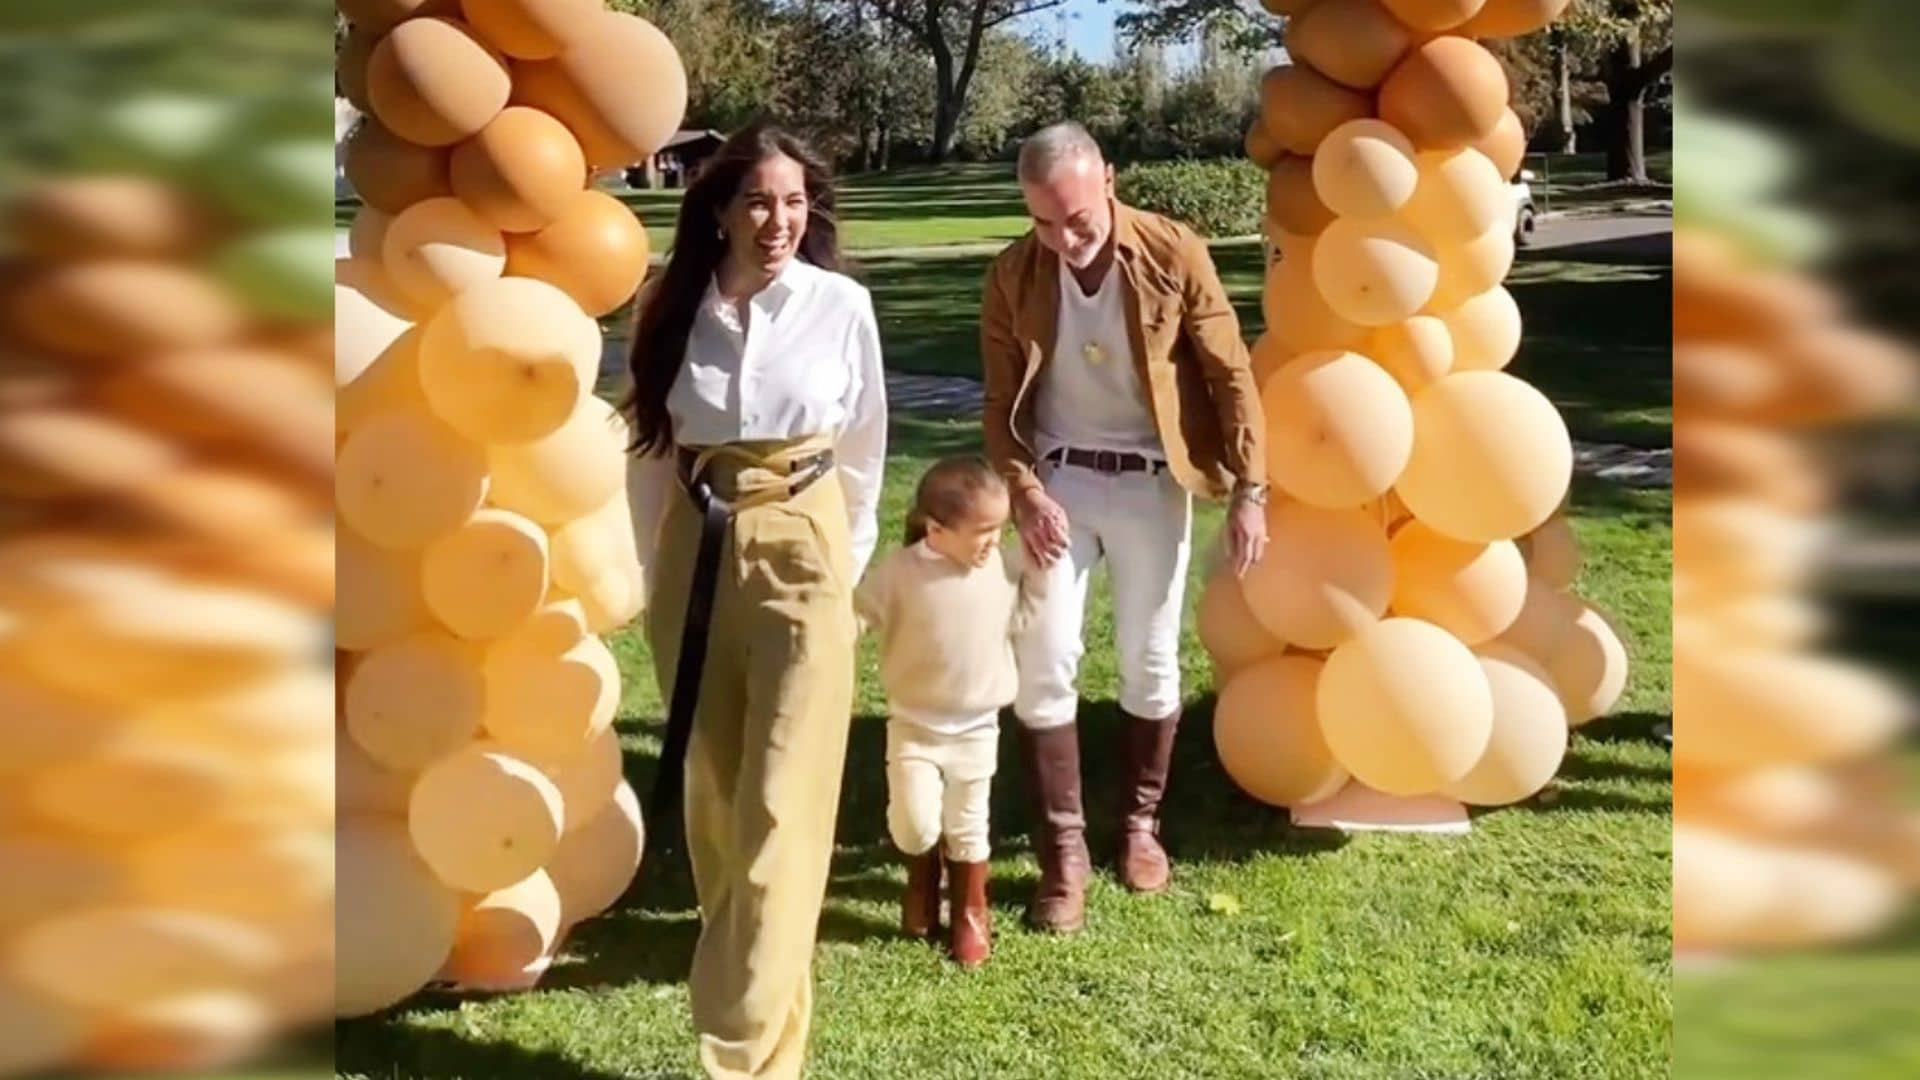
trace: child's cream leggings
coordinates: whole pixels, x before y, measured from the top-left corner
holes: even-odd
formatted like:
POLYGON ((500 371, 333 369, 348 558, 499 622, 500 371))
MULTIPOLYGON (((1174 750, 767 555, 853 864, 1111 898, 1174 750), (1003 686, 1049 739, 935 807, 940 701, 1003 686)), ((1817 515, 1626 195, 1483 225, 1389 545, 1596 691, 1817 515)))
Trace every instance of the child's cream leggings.
POLYGON ((984 862, 989 856, 988 824, 990 787, 997 761, 998 727, 997 712, 987 714, 958 734, 946 734, 897 715, 888 721, 889 828, 895 844, 907 855, 923 855, 944 837, 946 857, 958 863, 984 862))

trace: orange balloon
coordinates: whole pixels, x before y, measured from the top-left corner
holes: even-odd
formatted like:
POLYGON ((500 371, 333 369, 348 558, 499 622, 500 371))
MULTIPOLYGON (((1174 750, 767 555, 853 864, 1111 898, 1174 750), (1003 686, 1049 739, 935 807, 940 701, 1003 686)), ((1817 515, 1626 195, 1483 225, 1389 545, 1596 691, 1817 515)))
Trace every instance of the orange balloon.
POLYGON ((1560 505, 1571 483, 1572 443, 1563 419, 1548 399, 1532 386, 1503 372, 1456 372, 1434 383, 1414 398, 1415 438, 1413 453, 1395 489, 1416 517, 1443 534, 1465 540, 1485 542, 1516 537, 1542 525, 1560 505))
POLYGON ((1241 580, 1248 604, 1258 620, 1278 639, 1307 650, 1332 648, 1373 623, 1385 612, 1392 590, 1392 567, 1385 534, 1373 519, 1359 510, 1327 510, 1294 501, 1271 506, 1267 512, 1270 540, 1268 550, 1241 580))
POLYGON ((1413 29, 1430 33, 1450 30, 1477 14, 1486 0, 1382 0, 1386 8, 1397 19, 1413 29))
POLYGON ((346 142, 343 165, 346 178, 367 205, 389 214, 397 214, 417 202, 451 194, 449 175, 449 151, 442 149, 423 147, 399 138, 372 117, 366 117, 356 127, 346 142))
POLYGON ((1430 244, 1411 229, 1392 219, 1364 221, 1345 217, 1328 226, 1315 243, 1312 256, 1312 280, 1329 307, 1342 318, 1363 326, 1378 327, 1403 320, 1420 311, 1432 298, 1441 270, 1430 244))
POLYGON ((1444 793, 1463 802, 1481 806, 1508 805, 1529 797, 1549 784, 1564 758, 1568 742, 1567 719, 1548 676, 1535 661, 1518 650, 1495 645, 1478 650, 1479 663, 1489 683, 1493 701, 1493 722, 1488 747, 1468 775, 1446 786, 1444 793))
POLYGON ((1492 136, 1507 108, 1509 87, 1501 64, 1485 48, 1466 38, 1444 35, 1415 48, 1379 87, 1379 116, 1409 136, 1422 149, 1461 148, 1492 136))
POLYGON ((1257 385, 1263 386, 1293 355, 1285 349, 1272 334, 1263 334, 1250 349, 1251 366, 1257 385))
POLYGON ((1472 299, 1499 286, 1511 269, 1516 255, 1511 223, 1500 223, 1470 242, 1434 244, 1438 265, 1437 279, 1432 295, 1424 309, 1427 313, 1445 315, 1472 299))
POLYGON ((512 83, 504 61, 478 40, 464 24, 441 18, 411 19, 394 28, 375 48, 368 66, 368 95, 375 116, 402 138, 426 146, 448 146, 479 133, 506 106, 512 83))
POLYGON ((1356 89, 1367 90, 1378 85, 1406 53, 1413 41, 1409 30, 1376 0, 1323 0, 1292 20, 1287 28, 1286 45, 1289 55, 1307 64, 1337 82, 1356 89))
POLYGON ((569 40, 583 32, 590 20, 604 8, 602 0, 464 0, 462 7, 465 17, 482 39, 499 51, 516 59, 537 60, 549 59, 559 54, 569 40))
POLYGON ((1366 348, 1366 354, 1388 372, 1410 396, 1448 373, 1453 368, 1455 357, 1453 338, 1444 322, 1435 316, 1417 315, 1402 321, 1378 328, 1372 334, 1366 348))
POLYGON ((1262 168, 1271 169, 1284 151, 1267 131, 1263 123, 1256 117, 1246 133, 1243 146, 1245 155, 1262 168))
POLYGON ((1440 628, 1417 619, 1391 618, 1373 625, 1333 651, 1322 672, 1316 694, 1321 727, 1336 759, 1364 784, 1389 794, 1408 796, 1434 792, 1466 776, 1485 753, 1491 739, 1494 707, 1491 688, 1478 660, 1466 646, 1440 628))
POLYGON ((1395 614, 1423 619, 1438 625, 1469 645, 1479 645, 1506 631, 1519 616, 1526 598, 1528 586, 1527 568, 1516 546, 1510 542, 1475 543, 1452 539, 1415 520, 1396 532, 1389 544, 1396 576, 1391 609, 1395 614))
POLYGON ((1286 233, 1302 237, 1315 237, 1335 219, 1335 214, 1320 197, 1313 178, 1313 159, 1290 154, 1280 156, 1270 168, 1267 189, 1267 219, 1273 226, 1286 233))
POLYGON ((363 26, 355 25, 349 29, 342 41, 336 61, 336 80, 341 96, 363 113, 371 112, 371 104, 368 96, 367 73, 372 53, 379 40, 379 35, 363 26))
POLYGON ((1320 0, 1262 0, 1263 5, 1268 12, 1275 15, 1286 16, 1301 14, 1320 0))
POLYGON ((403 21, 425 16, 454 15, 458 10, 458 0, 337 0, 336 5, 342 15, 357 27, 379 35, 403 21))
POLYGON ((516 67, 514 101, 553 113, 576 135, 593 169, 629 165, 651 156, 676 131, 686 109, 687 85, 684 67, 670 40, 638 16, 603 11, 553 60, 527 62, 516 67))
POLYGON ((1566 720, 1574 726, 1582 725, 1611 711, 1624 691, 1628 672, 1628 660, 1624 646, 1615 630, 1598 610, 1588 604, 1580 613, 1547 660, 1547 666, 1566 710, 1566 720))
POLYGON ((1267 131, 1283 149, 1296 154, 1311 155, 1326 136, 1343 123, 1373 115, 1372 103, 1368 95, 1341 85, 1302 63, 1270 69, 1261 82, 1261 115, 1267 131))
POLYGON ((1289 362, 1263 385, 1262 404, 1267 426, 1267 460, 1273 483, 1303 502, 1329 508, 1355 507, 1388 491, 1405 465, 1413 443, 1412 412, 1402 389, 1378 366, 1358 353, 1329 351, 1305 354, 1289 362))
POLYGON ((1289 656, 1267 659, 1234 675, 1220 692, 1214 713, 1213 738, 1221 764, 1235 784, 1254 798, 1273 806, 1307 805, 1330 796, 1346 783, 1349 777, 1329 751, 1317 715, 1315 697, 1322 661, 1305 657, 1289 656))
POLYGON ((562 289, 592 316, 611 314, 631 297, 645 278, 650 256, 649 238, 637 217, 625 204, 603 192, 592 190, 574 196, 551 225, 531 234, 508 238, 506 275, 541 279, 562 289))
POLYGON ((1208 651, 1221 680, 1264 659, 1279 655, 1285 647, 1256 619, 1248 605, 1239 579, 1230 572, 1223 570, 1209 578, 1197 606, 1197 631, 1204 648, 1208 651))
POLYGON ((1528 144, 1528 135, 1517 113, 1510 107, 1504 110, 1493 131, 1488 135, 1470 144, 1494 163, 1501 179, 1510 181, 1519 173, 1523 164, 1528 144))
POLYGON ((451 155, 450 178, 454 194, 494 227, 505 232, 532 232, 552 223, 587 185, 586 162, 578 143, 564 125, 546 113, 523 107, 507 107, 478 135, 456 148, 451 155))
POLYGON ((1471 18, 1457 28, 1456 33, 1466 37, 1514 37, 1542 29, 1560 17, 1571 0, 1485 0, 1484 6, 1471 18))
POLYGON ((1449 311, 1441 318, 1454 344, 1454 370, 1499 370, 1506 367, 1517 353, 1521 338, 1521 317, 1517 304, 1508 290, 1499 285, 1449 311))
POLYGON ((1570 588, 1577 578, 1581 556, 1577 539, 1565 514, 1556 514, 1539 528, 1521 538, 1519 542, 1530 576, 1552 588, 1562 590, 1570 588))
POLYGON ((1412 143, 1396 129, 1377 120, 1367 119, 1344 123, 1324 139, 1312 160, 1313 184, 1323 203, 1339 216, 1364 219, 1381 218, 1399 211, 1414 195, 1421 179, 1412 143))

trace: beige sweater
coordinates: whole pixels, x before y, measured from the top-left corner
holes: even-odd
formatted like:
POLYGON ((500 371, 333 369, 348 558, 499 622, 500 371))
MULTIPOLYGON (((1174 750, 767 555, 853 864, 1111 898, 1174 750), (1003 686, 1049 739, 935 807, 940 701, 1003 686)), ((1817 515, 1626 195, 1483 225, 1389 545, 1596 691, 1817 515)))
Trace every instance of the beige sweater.
POLYGON ((1022 574, 1019 550, 997 552, 982 569, 962 566, 932 550, 924 541, 892 552, 870 570, 856 592, 855 607, 865 627, 879 632, 881 639, 880 676, 893 714, 938 731, 961 731, 1014 700, 1018 684, 1011 638, 1032 618, 1037 605, 1039 575, 1022 574))

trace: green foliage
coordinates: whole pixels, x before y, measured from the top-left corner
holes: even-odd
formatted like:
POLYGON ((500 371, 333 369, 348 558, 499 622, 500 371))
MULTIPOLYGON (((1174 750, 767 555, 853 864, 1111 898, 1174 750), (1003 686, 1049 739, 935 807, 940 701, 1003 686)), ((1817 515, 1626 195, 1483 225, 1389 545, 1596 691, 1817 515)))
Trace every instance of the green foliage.
POLYGON ((1251 162, 1237 158, 1203 161, 1180 161, 1137 164, 1120 171, 1116 194, 1127 204, 1160 213, 1189 224, 1203 235, 1219 237, 1257 233, 1264 200, 1266 174, 1251 162))

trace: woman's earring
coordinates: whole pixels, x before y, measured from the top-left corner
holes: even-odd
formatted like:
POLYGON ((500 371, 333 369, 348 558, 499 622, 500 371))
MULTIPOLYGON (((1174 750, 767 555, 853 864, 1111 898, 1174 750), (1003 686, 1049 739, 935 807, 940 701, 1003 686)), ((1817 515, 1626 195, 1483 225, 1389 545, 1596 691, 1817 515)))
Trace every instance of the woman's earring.
POLYGON ((717 238, 723 243, 727 242, 728 236, 724 227, 716 227, 717 238))

